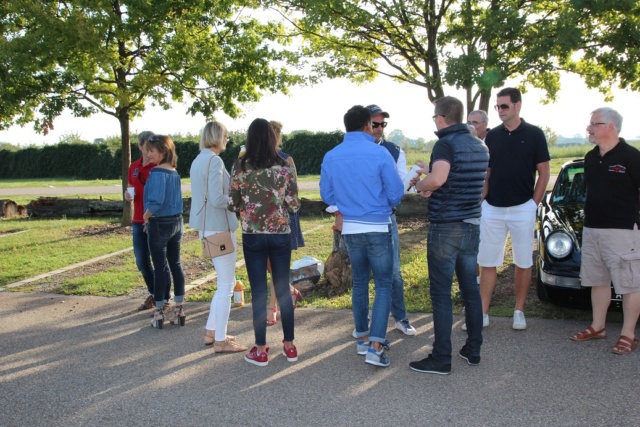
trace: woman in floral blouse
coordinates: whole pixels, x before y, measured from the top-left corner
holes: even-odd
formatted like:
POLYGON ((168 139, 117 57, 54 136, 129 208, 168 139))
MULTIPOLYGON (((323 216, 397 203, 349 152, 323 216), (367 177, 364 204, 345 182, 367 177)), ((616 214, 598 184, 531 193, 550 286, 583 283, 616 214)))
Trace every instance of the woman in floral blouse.
POLYGON ((283 353, 289 362, 297 361, 297 350, 293 343, 294 337, 294 318, 293 305, 289 288, 289 271, 291 252, 289 217, 288 211, 297 212, 299 208, 297 184, 295 172, 288 162, 281 158, 276 151, 276 136, 270 123, 264 119, 255 119, 249 126, 246 145, 246 154, 235 162, 232 169, 229 194, 229 209, 240 213, 242 232, 242 243, 245 262, 251 289, 255 345, 245 357, 247 362, 260 366, 268 366, 268 348, 266 344, 267 288, 267 259, 271 265, 277 299, 280 307, 284 338, 283 353))

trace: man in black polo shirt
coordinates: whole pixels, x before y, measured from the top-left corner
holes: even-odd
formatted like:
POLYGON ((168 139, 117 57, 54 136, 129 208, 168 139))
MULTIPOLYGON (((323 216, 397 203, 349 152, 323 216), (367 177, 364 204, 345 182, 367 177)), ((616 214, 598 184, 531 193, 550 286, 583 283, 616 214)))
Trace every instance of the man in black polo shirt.
POLYGON ((591 120, 587 128, 590 142, 597 146, 585 155, 585 176, 587 193, 584 211, 585 215, 582 242, 581 285, 591 288, 593 321, 585 331, 572 335, 571 340, 580 341, 606 338, 605 323, 611 297, 610 282, 617 293, 623 295, 623 324, 620 337, 611 351, 616 354, 627 354, 634 350, 638 343, 635 331, 640 312, 640 206, 639 192, 640 186, 640 151, 626 143, 619 135, 622 123, 622 115, 610 108, 601 108, 592 112, 591 120))
POLYGON ((505 88, 498 92, 496 108, 502 124, 491 129, 486 135, 485 142, 490 152, 489 166, 483 194, 485 198, 482 207, 478 263, 481 267, 480 285, 483 307, 483 326, 489 326, 488 311, 497 279, 497 267, 503 264, 506 239, 510 233, 515 269, 515 307, 512 327, 516 330, 523 330, 527 327, 523 309, 530 286, 536 209, 543 197, 550 177, 549 154, 545 136, 541 129, 526 122, 520 118, 522 100, 520 90, 513 88, 505 88), (539 177, 536 182, 536 171, 539 177))

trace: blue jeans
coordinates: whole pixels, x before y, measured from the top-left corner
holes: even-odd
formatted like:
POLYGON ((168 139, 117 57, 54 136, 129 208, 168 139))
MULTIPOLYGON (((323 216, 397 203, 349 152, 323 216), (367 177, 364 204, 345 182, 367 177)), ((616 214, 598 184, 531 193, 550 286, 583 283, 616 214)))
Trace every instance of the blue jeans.
POLYGON ((464 303, 468 337, 466 341, 470 355, 479 356, 482 343, 482 304, 477 279, 476 266, 479 242, 479 226, 463 222, 437 224, 431 223, 428 230, 427 252, 430 287, 430 294, 433 306, 434 340, 432 356, 435 360, 444 364, 450 364, 452 349, 451 338, 453 319, 453 310, 451 297, 453 276, 455 270, 464 303))
POLYGON ((242 233, 243 252, 246 264, 246 268, 251 288, 253 323, 256 346, 266 346, 267 294, 268 290, 267 275, 267 259, 270 262, 275 291, 280 311, 284 337, 284 341, 294 341, 294 319, 293 304, 289 288, 289 278, 291 254, 291 244, 289 234, 274 234, 242 233))
MULTIPOLYGON (((144 230, 144 225, 140 223, 132 223, 132 231, 133 247, 136 264, 138 269, 142 275, 150 295, 154 295, 154 270, 151 261, 147 234, 144 230)), ((170 286, 167 286, 165 298, 168 300, 170 299, 170 286)), ((168 275, 166 281, 170 281, 170 277, 168 275)))
POLYGON ((352 309, 357 336, 363 337, 369 334, 369 341, 384 342, 386 333, 391 304, 392 277, 393 263, 393 250, 391 233, 377 233, 348 234, 343 235, 351 263, 353 283, 352 296, 352 309), (369 282, 371 271, 373 275, 375 292, 370 331, 368 323, 369 299, 369 282))
POLYGON ((184 302, 185 284, 184 273, 181 266, 180 255, 181 240, 183 232, 183 219, 181 213, 180 215, 164 217, 150 217, 147 227, 148 243, 155 272, 154 279, 154 296, 156 307, 161 307, 166 301, 167 290, 170 286, 169 273, 171 274, 174 284, 174 302, 179 303, 184 302))
POLYGON ((393 254, 393 270, 392 285, 391 308, 391 312, 393 317, 396 322, 403 320, 407 317, 404 296, 404 284, 400 269, 400 256, 399 235, 397 226, 396 215, 392 213, 390 231, 392 236, 393 254))

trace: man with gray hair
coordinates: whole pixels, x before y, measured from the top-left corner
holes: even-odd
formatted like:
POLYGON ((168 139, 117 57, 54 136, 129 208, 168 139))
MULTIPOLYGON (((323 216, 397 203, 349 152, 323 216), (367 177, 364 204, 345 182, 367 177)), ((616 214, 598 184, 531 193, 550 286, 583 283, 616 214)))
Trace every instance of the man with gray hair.
POLYGON ((615 354, 624 355, 634 351, 639 341, 634 334, 640 313, 640 201, 639 197, 640 183, 640 151, 629 145, 620 136, 622 117, 618 112, 610 108, 599 108, 592 112, 587 129, 589 141, 596 146, 584 156, 584 175, 587 189, 584 210, 585 217, 582 238, 582 260, 580 276, 582 286, 591 287, 592 312, 593 318, 590 326, 582 332, 572 335, 571 340, 578 341, 606 338, 605 321, 611 298, 610 284, 613 283, 615 292, 623 296, 623 325, 619 339, 611 350, 615 354))
POLYGON ((475 129, 477 133, 478 138, 484 141, 486 135, 489 130, 488 125, 488 116, 486 112, 482 110, 475 110, 468 113, 467 124, 472 125, 475 129))

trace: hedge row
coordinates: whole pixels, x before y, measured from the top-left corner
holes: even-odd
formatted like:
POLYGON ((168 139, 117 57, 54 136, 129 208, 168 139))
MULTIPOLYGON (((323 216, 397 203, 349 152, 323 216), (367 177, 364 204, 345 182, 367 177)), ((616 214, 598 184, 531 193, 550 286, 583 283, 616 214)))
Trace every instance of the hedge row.
MULTIPOLYGON (((121 149, 112 152, 105 146, 97 144, 62 144, 40 147, 30 147, 16 151, 0 150, 0 179, 61 178, 88 179, 121 179, 121 149)), ((343 133, 337 131, 332 133, 297 132, 291 135, 285 135, 282 149, 293 157, 300 175, 319 174, 323 155, 342 141, 343 133)), ((190 165, 199 152, 198 142, 189 141, 176 141, 176 148, 178 159, 177 171, 185 178, 189 175, 190 165)), ((221 156, 228 170, 237 157, 241 146, 246 142, 246 135, 244 140, 232 141, 221 156)), ((140 154, 136 144, 131 145, 132 160, 136 160, 140 154)))

